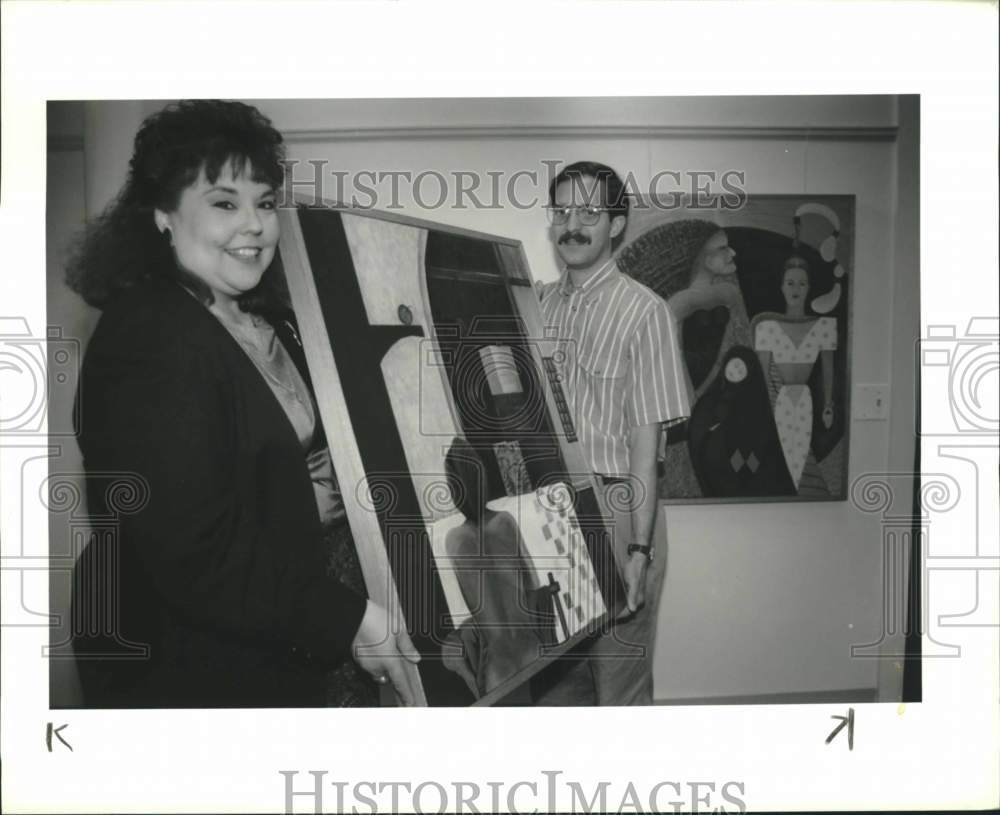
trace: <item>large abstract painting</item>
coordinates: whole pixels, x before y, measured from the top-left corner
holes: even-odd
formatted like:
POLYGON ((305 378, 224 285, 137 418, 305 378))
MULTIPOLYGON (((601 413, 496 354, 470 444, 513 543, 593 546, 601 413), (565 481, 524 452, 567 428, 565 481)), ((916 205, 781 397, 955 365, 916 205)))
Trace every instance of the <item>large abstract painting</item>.
POLYGON ((419 667, 407 666, 418 699, 430 705, 532 704, 528 679, 622 608, 623 592, 600 493, 583 460, 558 379, 549 374, 556 341, 544 338, 536 295, 519 242, 370 211, 357 212, 331 206, 294 206, 282 210, 281 264, 295 310, 335 469, 370 597, 396 612, 422 655, 419 667))
POLYGON ((854 196, 751 195, 743 207, 734 211, 663 207, 651 200, 637 201, 618 260, 620 268, 664 297, 676 317, 692 408, 688 421, 666 428, 660 450, 660 498, 670 501, 843 500, 847 493, 851 321, 850 308, 854 234, 854 196))

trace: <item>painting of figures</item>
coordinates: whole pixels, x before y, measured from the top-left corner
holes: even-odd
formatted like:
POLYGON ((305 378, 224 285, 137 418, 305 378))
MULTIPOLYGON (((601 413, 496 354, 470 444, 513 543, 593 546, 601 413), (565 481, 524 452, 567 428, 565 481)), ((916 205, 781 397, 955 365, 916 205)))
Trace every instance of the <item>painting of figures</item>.
POLYGON ((664 429, 659 455, 661 499, 679 501, 844 500, 848 457, 850 304, 854 227, 853 196, 750 196, 740 210, 667 209, 650 200, 640 201, 618 260, 620 268, 664 298, 677 318, 692 408, 689 420, 664 429))

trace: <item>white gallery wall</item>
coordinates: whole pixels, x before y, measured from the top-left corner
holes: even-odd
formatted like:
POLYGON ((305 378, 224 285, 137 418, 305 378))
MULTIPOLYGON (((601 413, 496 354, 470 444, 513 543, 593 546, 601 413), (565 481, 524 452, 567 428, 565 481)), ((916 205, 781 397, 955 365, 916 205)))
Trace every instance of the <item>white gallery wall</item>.
MULTIPOLYGON (((857 197, 853 286, 852 382, 890 385, 890 414, 887 421, 851 421, 849 483, 868 474, 913 470, 913 345, 919 326, 916 200, 916 106, 913 99, 871 96, 552 100, 420 100, 254 101, 286 136, 298 179, 312 179, 312 160, 348 180, 366 172, 437 173, 454 183, 457 174, 480 175, 479 199, 491 199, 487 172, 502 178, 495 209, 455 208, 454 189, 441 207, 421 207, 408 183, 398 185, 400 213, 522 240, 535 278, 551 281, 558 273, 543 209, 548 162, 596 159, 632 175, 642 187, 661 170, 743 171, 748 194, 851 194, 857 197), (519 171, 513 202, 504 185, 519 171)), ((866 658, 851 656, 851 646, 880 642, 883 628, 883 516, 846 502, 668 506, 668 565, 654 658, 655 699, 663 702, 796 700, 801 693, 826 698, 895 698, 901 677, 881 670, 875 647, 866 658)), ((93 215, 123 182, 134 127, 160 102, 50 104, 48 204, 49 322, 85 342, 95 316, 61 284, 63 249, 86 215, 93 215)), ((58 665, 54 687, 71 705, 74 689, 71 669, 58 665)), ((52 610, 68 609, 68 582, 52 578, 52 610)), ((425 204, 439 198, 439 184, 429 174, 419 189, 425 204)), ((323 193, 334 199, 335 177, 323 176, 323 193)), ((56 550, 60 522, 53 518, 51 547, 56 550)), ((382 197, 391 189, 385 181, 376 186, 382 197)), ((71 470, 73 453, 70 443, 64 454, 71 470)), ((380 196, 378 209, 391 202, 380 196)))

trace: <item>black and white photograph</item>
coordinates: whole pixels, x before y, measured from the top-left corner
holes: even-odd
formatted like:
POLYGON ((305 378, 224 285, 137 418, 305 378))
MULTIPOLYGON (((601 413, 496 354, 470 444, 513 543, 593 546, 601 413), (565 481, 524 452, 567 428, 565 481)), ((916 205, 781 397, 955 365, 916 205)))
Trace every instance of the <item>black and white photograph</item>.
MULTIPOLYGON (((106 207, 50 254, 75 318, 93 320, 76 387, 53 392, 53 414, 72 418, 85 476, 60 516, 110 519, 78 552, 57 646, 75 659, 53 662, 56 703, 86 707, 272 707, 495 704, 583 706, 713 701, 713 692, 668 670, 673 614, 660 630, 660 597, 706 556, 705 541, 726 528, 718 519, 698 539, 670 543, 671 527, 707 516, 708 508, 674 509, 669 499, 846 500, 850 457, 847 443, 856 198, 891 198, 892 178, 858 178, 850 194, 755 195, 750 170, 699 171, 693 191, 637 195, 631 189, 695 177, 658 164, 622 165, 615 152, 650 147, 653 139, 591 138, 559 162, 558 120, 527 171, 517 165, 530 142, 450 136, 447 124, 421 134, 420 156, 459 140, 481 166, 441 163, 416 171, 373 161, 371 170, 336 163, 336 135, 325 145, 300 129, 287 145, 274 120, 329 109, 331 120, 399 114, 407 100, 280 102, 194 99, 171 102, 53 102, 47 113, 53 127, 78 128, 73 149, 52 150, 51 162, 81 161, 112 144, 85 128, 93 117, 120 133, 138 123, 125 181, 106 207), (491 202, 483 180, 518 175, 534 185, 501 187, 511 200, 491 202), (396 630, 377 654, 365 637, 373 619, 396 630), (524 245, 541 232, 552 243, 536 264, 524 245), (514 210, 508 236, 492 235, 498 210, 514 210), (451 225, 456 210, 484 232, 451 225)), ((809 597, 799 634, 821 645, 804 669, 828 678, 796 687, 767 677, 776 660, 802 660, 794 648, 745 632, 748 652, 719 701, 830 698, 875 702, 883 692, 873 664, 851 660, 844 632, 866 632, 877 643, 879 582, 851 586, 827 564, 877 563, 879 549, 836 539, 837 524, 872 524, 851 505, 837 516, 805 506, 794 521, 734 514, 747 539, 815 566, 813 590, 782 585, 757 612, 779 616, 809 597), (829 616, 845 590, 857 598, 836 629, 829 616)), ((646 117, 695 101, 725 113, 730 100, 471 100, 421 102, 479 117, 530 103, 537 111, 629 104, 646 117)), ((917 104, 906 96, 763 99, 790 116, 809 105, 830 115, 899 115, 917 104)), ((870 161, 890 145, 888 129, 868 139, 829 137, 830 149, 870 161)), ((727 146, 731 153, 804 148, 769 136, 727 146)), ((719 633, 719 612, 698 627, 706 643, 719 633)), ((720 585, 744 575, 736 554, 720 585)), ((919 688, 915 664, 901 679, 919 688)), ((866 266, 886 262, 873 245, 866 266)), ((340 136, 365 160, 362 143, 340 136)))
MULTIPOLYGON (((486 64, 456 85, 419 74, 377 85, 374 53, 336 74, 352 45, 316 65, 222 81, 144 80, 125 93, 108 77, 90 86, 32 68, 36 88, 5 81, 5 110, 24 117, 4 140, 3 240, 17 250, 5 279, 0 353, 4 574, 4 713, 19 708, 3 744, 12 811, 470 811, 731 811, 981 805, 997 791, 995 728, 951 725, 951 695, 996 713, 987 665, 998 655, 995 474, 1000 354, 996 293, 996 120, 996 66, 949 103, 966 118, 970 152, 991 162, 966 202, 943 167, 942 82, 831 81, 817 65, 779 80, 755 45, 751 72, 667 80, 663 60, 646 48, 633 73, 616 64, 599 83, 601 52, 538 51, 538 84, 508 64, 509 83, 489 87, 486 64), (920 745, 963 738, 968 799, 906 770, 930 759, 920 745), (100 761, 126 751, 127 733, 137 734, 130 781, 71 791, 100 761), (855 781, 817 801, 807 790, 844 776, 855 781), (47 759, 64 781, 32 790, 47 759), (193 772, 191 790, 170 789, 167 775, 193 772), (155 741, 162 763, 141 756, 155 741)), ((669 3, 641 10, 621 3, 619 21, 670 20, 669 3)), ((607 4, 594 4, 567 31, 590 30, 607 4)), ((4 20, 37 31, 33 15, 17 3, 4 20)), ((263 3, 245 11, 239 30, 268 20, 263 3)), ((958 14, 968 24, 996 17, 996 5, 958 14)), ((478 43, 512 32, 523 8, 478 43)), ((551 33, 556 7, 538 7, 551 33)))

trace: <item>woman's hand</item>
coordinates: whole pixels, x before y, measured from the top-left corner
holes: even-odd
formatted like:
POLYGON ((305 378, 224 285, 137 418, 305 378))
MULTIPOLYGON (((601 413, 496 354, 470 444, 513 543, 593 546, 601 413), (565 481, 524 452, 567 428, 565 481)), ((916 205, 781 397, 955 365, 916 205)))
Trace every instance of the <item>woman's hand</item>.
POLYGON ((381 606, 369 600, 361 623, 352 643, 352 653, 357 664, 375 678, 380 684, 391 682, 403 706, 415 706, 416 695, 410 684, 404 661, 416 664, 421 660, 405 629, 396 630, 386 610, 381 606))

